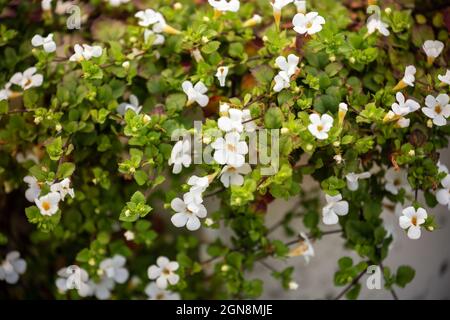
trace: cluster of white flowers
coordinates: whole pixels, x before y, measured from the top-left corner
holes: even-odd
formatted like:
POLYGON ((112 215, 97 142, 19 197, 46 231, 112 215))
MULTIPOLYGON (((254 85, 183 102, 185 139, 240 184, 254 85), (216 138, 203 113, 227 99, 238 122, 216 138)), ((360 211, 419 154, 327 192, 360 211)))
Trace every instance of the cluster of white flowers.
POLYGON ((146 287, 145 291, 151 300, 177 300, 180 298, 179 295, 170 291, 166 290, 169 284, 171 285, 175 285, 179 282, 180 278, 176 271, 178 270, 179 266, 178 262, 174 261, 170 261, 166 256, 160 256, 156 261, 156 265, 151 265, 148 269, 147 273, 150 280, 156 280, 156 282, 152 282, 146 287))
POLYGON ((20 253, 17 251, 11 251, 6 255, 5 259, 1 262, 0 267, 0 280, 5 281, 9 284, 14 284, 18 282, 20 275, 24 273, 26 270, 27 265, 25 260, 20 258, 20 253))
POLYGON ((42 85, 43 81, 43 77, 41 74, 37 74, 37 69, 34 67, 30 67, 23 72, 19 72, 15 73, 5 85, 3 89, 0 90, 0 101, 7 100, 15 95, 11 88, 14 85, 20 87, 24 91, 34 87, 38 87, 42 85))
POLYGON ((77 44, 75 44, 74 49, 74 53, 69 59, 69 61, 79 62, 92 59, 94 57, 96 58, 101 56, 103 52, 103 49, 99 46, 92 46, 85 44, 81 45, 77 44))
POLYGON ((45 195, 41 195, 42 188, 44 185, 44 183, 38 181, 35 177, 31 176, 24 177, 24 182, 28 183, 28 188, 25 193, 26 199, 31 202, 34 202, 39 209, 42 215, 51 216, 57 213, 59 208, 59 202, 64 200, 68 194, 71 198, 75 198, 74 189, 69 187, 71 182, 69 178, 65 178, 59 182, 53 183, 47 182, 51 191, 45 195))
POLYGON ((89 278, 87 271, 77 266, 71 266, 60 269, 57 274, 56 285, 60 293, 64 293, 71 289, 76 289, 78 293, 81 297, 87 297, 94 296, 100 300, 105 300, 111 298, 111 292, 114 288, 116 283, 121 284, 125 283, 129 277, 129 273, 125 266, 126 258, 121 255, 115 255, 111 258, 107 258, 100 262, 98 273, 100 280, 96 282, 89 278))
POLYGON ((279 92, 286 88, 289 88, 290 86, 291 77, 297 72, 298 68, 297 66, 299 62, 299 57, 291 53, 287 58, 280 56, 275 60, 275 64, 280 70, 278 74, 274 77, 275 84, 273 88, 275 92, 279 92))

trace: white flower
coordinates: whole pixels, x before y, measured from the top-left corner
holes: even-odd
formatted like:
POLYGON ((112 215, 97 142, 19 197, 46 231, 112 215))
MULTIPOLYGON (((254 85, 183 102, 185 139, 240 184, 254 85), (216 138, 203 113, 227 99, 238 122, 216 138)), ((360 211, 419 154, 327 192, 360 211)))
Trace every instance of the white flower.
POLYGON ((17 251, 12 251, 7 254, 5 259, 0 265, 0 280, 4 280, 9 284, 13 284, 17 283, 19 279, 19 275, 23 274, 26 270, 27 264, 25 260, 20 258, 20 253, 17 251))
POLYGON ((201 107, 205 107, 208 104, 209 100, 208 96, 204 94, 208 91, 205 85, 200 81, 195 84, 195 86, 189 81, 184 81, 182 84, 182 88, 188 98, 187 104, 188 106, 195 102, 197 102, 201 107))
POLYGON ((449 96, 446 94, 440 94, 436 97, 428 95, 425 100, 426 107, 422 107, 422 112, 428 117, 432 119, 434 124, 438 126, 442 126, 446 125, 448 116, 450 118, 450 111, 449 96))
POLYGON ((233 12, 237 12, 239 9, 240 5, 240 1, 238 0, 208 0, 208 2, 215 10, 223 12, 229 11, 233 12))
POLYGON ((426 222, 427 217, 427 213, 425 209, 421 208, 416 209, 411 206, 404 209, 400 218, 399 216, 399 224, 402 229, 408 229, 407 235, 411 239, 419 239, 421 235, 421 229, 420 225, 426 222))
POLYGON ((290 290, 294 291, 298 289, 299 286, 297 282, 294 281, 290 281, 288 284, 288 286, 289 290, 290 290))
POLYGON ((43 38, 43 37, 39 35, 35 35, 32 39, 31 42, 34 47, 43 46, 45 52, 51 53, 52 52, 56 51, 56 44, 53 40, 53 35, 51 32, 47 37, 43 38))
POLYGON ((14 74, 10 80, 10 83, 20 86, 24 90, 26 90, 33 87, 38 87, 42 85, 43 81, 43 76, 40 74, 35 74, 37 70, 35 67, 31 67, 24 71, 23 73, 19 72, 14 74))
POLYGON ((192 176, 188 179, 187 184, 191 186, 189 192, 184 195, 185 202, 188 203, 194 202, 198 204, 202 203, 203 201, 202 197, 202 193, 207 189, 210 183, 210 177, 208 176, 204 177, 200 177, 193 175, 195 176, 192 176))
POLYGON ((446 174, 448 175, 441 181, 443 188, 438 190, 436 193, 436 198, 438 202, 442 205, 447 205, 450 211, 450 174, 446 174))
POLYGON ((179 264, 177 262, 171 261, 165 256, 160 256, 157 260, 155 265, 150 266, 148 269, 148 277, 152 280, 156 279, 156 283, 159 289, 166 289, 169 284, 173 285, 177 284, 180 278, 175 272, 179 268, 179 264))
POLYGON ((368 33, 371 34, 377 31, 383 35, 385 36, 389 36, 390 34, 389 30, 388 29, 389 26, 381 20, 381 17, 376 12, 369 17, 367 21, 367 25, 368 33))
POLYGON ((207 214, 206 208, 200 203, 197 203, 191 200, 193 198, 189 198, 189 196, 184 195, 183 200, 176 198, 172 200, 171 205, 172 209, 176 212, 171 218, 172 223, 178 228, 186 226, 187 230, 194 231, 199 229, 201 224, 199 218, 205 218, 207 214))
POLYGON ((100 263, 99 268, 106 277, 113 279, 117 283, 121 284, 126 282, 129 276, 129 272, 125 267, 126 260, 124 256, 118 254, 110 258, 105 259, 100 263))
POLYGON ((41 7, 43 11, 47 11, 51 10, 51 6, 52 0, 42 0, 41 3, 41 7))
POLYGON ((171 156, 168 162, 169 165, 174 165, 173 168, 172 173, 177 174, 181 172, 182 166, 186 167, 186 168, 190 166, 191 162, 191 145, 189 139, 185 139, 177 142, 172 149, 171 156))
POLYGON ((355 191, 358 189, 359 185, 358 180, 361 179, 366 179, 370 178, 371 174, 370 172, 365 172, 357 174, 358 173, 351 172, 346 175, 347 184, 347 188, 351 191, 355 191))
POLYGON ((322 29, 322 25, 325 24, 325 19, 316 12, 310 12, 306 14, 306 15, 302 13, 298 13, 294 16, 293 21, 294 29, 297 33, 302 34, 306 34, 311 35, 321 31, 322 29))
POLYGON ((92 281, 88 282, 92 293, 90 293, 95 295, 97 299, 101 300, 105 300, 110 298, 111 296, 111 289, 112 291, 115 285, 115 284, 113 279, 106 277, 102 277, 99 282, 96 283, 92 281))
POLYGON ((35 199, 35 203, 39 209, 41 214, 44 215, 51 216, 57 213, 58 209, 58 205, 61 198, 60 194, 57 192, 51 192, 46 195, 35 199))
POLYGON ((395 91, 397 91, 406 88, 407 86, 411 86, 414 87, 415 77, 416 70, 415 66, 411 65, 410 65, 406 67, 404 76, 400 82, 392 89, 395 91))
POLYGON ((298 13, 302 13, 305 14, 306 12, 306 1, 302 0, 294 0, 294 5, 296 6, 297 10, 298 13))
POLYGON ((31 176, 27 176, 25 177, 24 177, 23 181, 28 184, 28 188, 25 193, 25 196, 28 201, 33 202, 39 197, 41 191, 41 187, 38 181, 35 177, 31 176))
POLYGON ((409 99, 405 101, 405 99, 404 95, 400 92, 399 91, 396 95, 397 102, 393 104, 392 105, 392 110, 396 115, 400 116, 404 116, 416 111, 416 110, 420 109, 420 105, 415 101, 411 99, 409 99))
POLYGON ((288 256, 290 257, 303 256, 307 264, 309 263, 311 257, 314 257, 315 254, 314 249, 308 237, 304 232, 300 232, 300 236, 303 240, 300 241, 298 246, 294 247, 289 253, 288 256))
POLYGON ((341 194, 334 196, 330 196, 327 194, 324 196, 326 197, 327 205, 322 209, 323 223, 327 225, 332 225, 338 223, 338 215, 341 216, 347 215, 349 210, 349 205, 347 201, 343 200, 341 194))
POLYGON ((437 41, 431 40, 426 40, 423 45, 423 49, 426 55, 427 55, 429 65, 430 64, 432 64, 436 58, 440 55, 444 48, 444 43, 440 41, 436 40, 437 41))
POLYGON ((297 56, 293 54, 289 54, 287 59, 283 56, 276 57, 275 64, 281 71, 287 72, 286 73, 289 77, 293 75, 297 72, 298 68, 297 66, 300 60, 297 56))
POLYGON ((160 33, 164 32, 170 34, 176 35, 181 33, 180 31, 172 27, 166 23, 165 19, 162 14, 158 13, 156 14, 158 19, 156 23, 153 26, 153 31, 156 33, 160 33))
POLYGON ((214 141, 211 145, 215 151, 213 156, 216 162, 220 164, 225 164, 230 165, 234 167, 240 167, 244 164, 245 160, 245 156, 248 152, 248 147, 245 141, 240 141, 240 135, 236 132, 230 132, 225 135, 225 138, 220 137, 214 141))
POLYGON ((449 172, 449 171, 446 165, 442 164, 439 160, 437 164, 438 172, 440 173, 444 173, 448 174, 449 172))
POLYGON ((340 126, 344 121, 345 117, 348 111, 348 105, 345 103, 340 103, 339 106, 338 117, 340 126))
POLYGON ((445 75, 438 75, 438 79, 443 83, 450 85, 450 70, 447 70, 445 75))
POLYGON ((122 4, 128 3, 131 0, 108 0, 110 5, 116 7, 121 5, 122 4))
POLYGON ((328 138, 328 132, 329 132, 333 125, 333 119, 330 115, 326 114, 321 115, 320 117, 319 115, 314 113, 309 116, 311 123, 312 124, 308 125, 308 129, 312 135, 314 135, 317 139, 322 140, 324 140, 328 138))
POLYGON ((9 82, 7 83, 6 83, 4 88, 0 90, 0 101, 7 100, 9 99, 12 94, 11 90, 8 89, 11 87, 11 83, 9 82))
POLYGON ((153 45, 160 45, 164 44, 165 40, 165 37, 161 34, 155 32, 151 30, 146 29, 144 32, 144 41, 147 42, 151 36, 155 36, 154 40, 152 44, 153 45))
POLYGON ((273 13, 275 21, 277 28, 278 28, 280 23, 281 17, 281 12, 282 8, 289 4, 293 2, 293 0, 271 0, 270 3, 272 5, 273 9, 273 13))
POLYGON ((92 295, 93 291, 92 287, 88 284, 89 276, 87 272, 83 269, 76 266, 68 266, 70 267, 60 269, 57 273, 58 277, 56 280, 56 286, 59 292, 64 293, 68 290, 73 289, 77 289, 78 293, 81 297, 86 297, 92 295))
POLYGON ((248 174, 251 172, 251 168, 249 164, 243 164, 242 166, 237 168, 232 166, 227 165, 222 168, 220 180, 227 189, 230 185, 233 185, 242 186, 244 182, 244 177, 242 176, 248 174))
POLYGON ((127 230, 124 234, 124 236, 127 241, 131 241, 135 239, 135 233, 133 231, 129 230, 127 230))
POLYGON ((397 171, 394 167, 388 169, 385 175, 386 182, 385 189, 391 193, 395 195, 397 195, 401 189, 405 189, 406 193, 410 193, 411 192, 411 188, 408 181, 408 175, 406 171, 402 169, 398 170, 397 171))
POLYGON ((103 49, 99 46, 92 46, 85 44, 81 45, 77 44, 76 43, 74 47, 74 51, 75 53, 68 59, 71 61, 80 62, 84 60, 89 60, 94 57, 99 57, 102 55, 103 49))
POLYGON ((67 194, 71 196, 71 198, 75 198, 74 189, 69 187, 71 182, 69 178, 66 178, 61 181, 61 182, 53 184, 50 189, 51 189, 52 192, 56 192, 60 194, 60 199, 63 200, 64 200, 67 194))
POLYGON ((275 83, 274 88, 273 88, 275 92, 279 92, 286 88, 289 88, 290 86, 290 79, 289 75, 285 72, 284 71, 280 71, 274 78, 275 83))
POLYGON ((242 132, 243 130, 243 113, 240 109, 231 108, 227 110, 227 115, 221 116, 218 120, 218 127, 223 131, 228 132, 234 130, 238 132, 242 132))
POLYGON ((216 75, 215 75, 219 81, 221 87, 224 87, 225 85, 226 78, 228 74, 229 70, 229 67, 223 66, 219 67, 218 67, 216 75))
POLYGON ((180 300, 180 295, 171 291, 160 289, 155 282, 151 282, 146 286, 145 291, 150 301, 151 300, 180 300))
POLYGON ((131 110, 137 114, 141 113, 142 107, 139 103, 139 101, 137 97, 135 95, 131 94, 129 98, 129 103, 127 103, 125 102, 120 104, 117 108, 117 112, 121 115, 124 116, 127 110, 131 110))
POLYGON ((162 15, 158 13, 151 9, 147 9, 144 11, 138 11, 134 16, 140 20, 138 23, 140 26, 147 27, 156 23, 160 21, 162 15))
POLYGON ((256 25, 261 23, 262 21, 262 17, 260 15, 256 14, 254 14, 251 18, 247 20, 243 23, 243 27, 252 27, 256 25))

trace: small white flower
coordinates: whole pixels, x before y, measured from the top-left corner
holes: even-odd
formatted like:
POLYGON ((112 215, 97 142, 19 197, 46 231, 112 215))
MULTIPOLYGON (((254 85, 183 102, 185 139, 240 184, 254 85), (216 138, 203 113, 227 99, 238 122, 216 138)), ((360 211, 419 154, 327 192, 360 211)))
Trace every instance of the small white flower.
POLYGON ((61 181, 61 182, 53 184, 50 189, 51 189, 52 192, 56 192, 60 194, 60 199, 63 200, 65 199, 66 195, 70 195, 72 199, 73 198, 75 197, 74 190, 73 188, 70 188, 70 184, 71 182, 69 178, 66 178, 61 181))
POLYGON ((425 100, 426 107, 422 107, 422 112, 428 117, 433 120, 433 123, 438 126, 445 126, 447 122, 447 118, 450 117, 450 111, 449 96, 446 94, 440 94, 436 97, 428 95, 425 100))
POLYGON ((444 48, 444 43, 440 41, 436 40, 437 41, 431 40, 426 40, 423 45, 423 49, 426 55, 427 55, 429 65, 430 64, 432 64, 436 58, 440 55, 444 48))
POLYGON ((238 0, 208 0, 208 2, 215 10, 223 12, 229 11, 233 12, 237 12, 239 9, 240 5, 240 1, 238 0))
POLYGON ((238 132, 242 132, 244 127, 242 123, 243 121, 243 113, 240 109, 231 108, 227 110, 227 115, 221 116, 218 120, 218 126, 222 131, 229 132, 234 130, 238 132))
POLYGON ((210 183, 210 179, 208 176, 204 177, 200 177, 193 175, 195 176, 192 176, 188 179, 187 184, 191 186, 189 192, 184 195, 185 202, 188 203, 194 202, 198 204, 202 203, 203 201, 202 194, 208 187, 210 183))
POLYGON ((333 119, 330 115, 326 114, 321 115, 320 117, 319 115, 314 113, 309 116, 311 123, 312 124, 308 125, 308 129, 313 136, 320 140, 324 140, 328 138, 328 133, 332 127, 333 125, 333 119))
POLYGON ((358 189, 359 185, 358 180, 361 179, 366 179, 370 178, 371 174, 370 172, 365 172, 357 174, 358 173, 351 172, 346 175, 347 184, 347 188, 351 191, 355 191, 358 189))
POLYGON ((341 126, 343 122, 348 111, 348 105, 345 103, 340 103, 339 105, 339 109, 338 114, 339 123, 341 126))
POLYGON ((80 62, 84 60, 89 60, 94 57, 99 57, 102 55, 103 49, 99 46, 92 46, 85 44, 81 45, 77 44, 76 43, 74 47, 74 51, 75 53, 68 59, 71 61, 80 62))
POLYGON ((155 36, 154 40, 152 44, 153 45, 160 45, 164 44, 165 40, 165 37, 161 34, 155 32, 151 30, 146 29, 144 32, 144 41, 147 42, 151 36, 155 36))
POLYGON ((397 195, 401 189, 405 189, 406 193, 410 193, 412 190, 407 178, 408 178, 408 175, 406 171, 402 169, 398 170, 392 167, 387 170, 385 176, 386 182, 385 189, 391 193, 395 195, 397 195))
POLYGON ((127 230, 124 234, 125 239, 128 241, 133 241, 135 238, 135 233, 133 231, 129 230, 127 230))
POLYGON ((124 256, 118 254, 110 258, 105 259, 100 263, 99 268, 106 277, 113 279, 117 283, 122 284, 126 282, 129 276, 129 272, 125 267, 126 260, 124 256))
POLYGON ((293 290, 293 291, 297 290, 299 286, 297 282, 293 281, 290 281, 288 284, 289 290, 293 290))
POLYGON ((27 176, 25 177, 24 177, 23 181, 28 184, 28 188, 25 193, 25 196, 28 201, 33 202, 39 197, 41 191, 41 187, 38 181, 35 177, 31 176, 27 176))
POLYGON ((421 229, 420 225, 424 224, 427 218, 427 213, 425 209, 421 208, 416 209, 411 206, 404 209, 400 218, 399 216, 399 224, 402 229, 406 229, 408 230, 407 234, 410 239, 419 239, 421 235, 421 229))
POLYGON ((156 33, 162 33, 164 32, 170 34, 176 35, 181 33, 180 31, 174 28, 167 24, 165 19, 163 15, 159 13, 156 13, 157 18, 157 22, 153 25, 153 31, 156 33))
POLYGON ((416 70, 415 66, 411 65, 410 65, 405 68, 405 72, 404 76, 400 82, 392 89, 395 91, 397 91, 406 88, 407 86, 411 86, 414 87, 415 77, 416 70))
POLYGON ((185 94, 187 95, 188 99, 187 104, 188 106, 195 102, 197 102, 201 107, 205 107, 208 103, 209 101, 209 97, 205 94, 208 90, 204 84, 200 81, 195 84, 195 86, 193 86, 192 82, 188 81, 184 81, 182 84, 182 88, 185 94))
POLYGON ((298 13, 294 16, 293 21, 294 29, 297 33, 311 35, 321 31, 323 27, 321 26, 325 23, 325 19, 316 12, 310 12, 306 14, 306 15, 302 13, 298 13))
POLYGON ((110 298, 111 296, 111 291, 114 289, 115 283, 113 279, 106 277, 102 277, 99 282, 89 281, 89 286, 92 293, 91 294, 95 295, 96 298, 100 300, 106 300, 110 298))
POLYGON ((129 103, 127 103, 125 102, 120 104, 117 108, 117 112, 121 115, 124 116, 127 110, 131 110, 137 114, 141 113, 142 107, 139 103, 139 101, 137 97, 135 95, 131 94, 129 98, 129 103))
POLYGON ((56 44, 53 40, 53 35, 51 32, 47 37, 43 37, 39 35, 35 35, 32 39, 31 42, 34 47, 43 46, 45 52, 50 53, 56 51, 56 44))
POLYGON ((323 223, 329 225, 337 224, 339 220, 337 216, 343 216, 348 214, 349 209, 349 205, 347 201, 343 200, 341 194, 334 196, 330 196, 327 194, 325 195, 326 199, 327 205, 322 209, 323 223))
POLYGON ((270 4, 272 5, 273 9, 273 14, 277 28, 279 28, 281 17, 281 12, 282 8, 289 4, 293 2, 293 0, 270 0, 270 4))
POLYGON ((183 200, 176 198, 172 200, 171 205, 172 209, 176 212, 171 218, 172 223, 178 228, 186 226, 187 230, 194 231, 199 229, 201 225, 199 218, 205 218, 207 214, 207 210, 201 203, 197 203, 193 201, 189 196, 184 195, 183 200))
POLYGON ((35 67, 31 67, 24 71, 23 73, 19 72, 14 74, 10 80, 10 83, 20 86, 24 90, 26 90, 33 87, 38 87, 42 85, 43 81, 43 76, 40 74, 36 74, 37 69, 35 67))
POLYGON ((228 74, 229 70, 229 67, 225 66, 220 66, 222 67, 218 67, 217 71, 215 76, 216 76, 219 81, 221 87, 224 87, 225 85, 226 78, 228 74))
POLYGON ((227 165, 222 168, 220 180, 227 189, 230 185, 233 185, 242 186, 244 182, 244 177, 242 176, 248 174, 251 172, 251 168, 249 164, 243 164, 242 166, 237 168, 232 166, 227 165))
POLYGON ((245 156, 248 152, 248 147, 246 141, 240 141, 240 135, 236 132, 230 132, 225 135, 224 139, 221 137, 215 140, 211 145, 215 151, 213 156, 216 162, 223 165, 224 164, 230 165, 234 167, 240 167, 244 164, 245 160, 245 156))
POLYGON ((7 254, 5 259, 0 265, 0 280, 4 280, 9 284, 13 284, 17 283, 19 279, 19 275, 23 274, 26 270, 27 264, 25 260, 20 258, 20 253, 17 251, 12 251, 7 254))
POLYGON ((111 6, 116 7, 121 5, 122 4, 129 3, 130 0, 107 0, 111 6))
POLYGON ((151 282, 146 286, 145 291, 150 301, 151 300, 180 300, 180 295, 177 293, 171 291, 160 289, 155 282, 151 282))
POLYGON ((294 5, 296 6, 297 10, 298 13, 302 13, 305 14, 306 12, 306 1, 302 0, 294 0, 294 5))
POLYGON ((343 159, 341 154, 338 154, 333 157, 333 159, 337 162, 335 163, 340 164, 345 161, 343 160, 345 159, 343 159))
POLYGON ((176 174, 180 173, 183 166, 187 168, 190 166, 192 160, 191 157, 191 145, 189 139, 185 139, 177 142, 172 149, 171 156, 168 162, 169 165, 174 165, 173 168, 172 173, 176 174))
POLYGON ((9 99, 12 94, 11 89, 10 91, 11 83, 9 82, 5 84, 4 88, 0 90, 0 101, 7 100, 9 99))
POLYGON ((260 15, 256 14, 254 14, 251 18, 247 20, 243 23, 243 27, 252 27, 261 23, 262 21, 262 17, 260 15))
POLYGON ((307 264, 309 263, 310 259, 311 258, 315 256, 315 252, 313 247, 308 237, 304 232, 300 232, 300 236, 303 240, 300 241, 298 246, 294 247, 289 253, 288 256, 290 257, 303 256, 307 264))
POLYGON ((389 26, 381 20, 381 17, 376 12, 369 17, 367 21, 367 25, 368 33, 371 34, 377 31, 381 34, 385 36, 389 36, 390 34, 389 30, 388 29, 389 26))
POLYGON ((93 295, 93 288, 88 284, 89 278, 88 273, 83 269, 76 266, 70 266, 60 269, 57 273, 58 277, 56 280, 56 286, 59 292, 63 294, 68 290, 72 289, 76 289, 81 297, 85 297, 93 295))
POLYGON ((400 92, 399 91, 396 95, 397 102, 393 104, 392 105, 392 110, 396 115, 400 116, 404 116, 416 111, 416 110, 420 109, 420 104, 415 101, 411 99, 409 99, 405 101, 405 99, 404 95, 400 92))
POLYGON ((52 7, 51 6, 52 0, 42 0, 41 3, 41 7, 43 11, 50 11, 52 7))
POLYGON ((273 88, 275 92, 279 92, 282 91, 282 90, 290 87, 290 77, 286 72, 282 71, 280 71, 274 78, 275 84, 273 88))
POLYGON ((42 215, 51 216, 57 213, 58 209, 58 205, 61 198, 60 194, 57 192, 51 192, 46 195, 35 199, 35 203, 39 209, 42 215))
POLYGON ((180 278, 175 272, 179 267, 178 262, 170 261, 166 256, 160 256, 157 260, 155 265, 150 266, 148 269, 148 277, 152 280, 156 279, 156 283, 159 289, 166 289, 169 284, 174 285, 178 283, 180 278))
POLYGON ((134 16, 140 20, 138 24, 143 27, 147 27, 156 23, 160 21, 162 15, 158 13, 151 9, 147 9, 144 11, 138 11, 134 16))
POLYGON ((276 57, 275 64, 281 71, 287 72, 286 73, 289 77, 293 75, 297 72, 298 69, 299 57, 293 54, 289 54, 287 59, 283 56, 276 57))
POLYGON ((447 205, 450 211, 450 174, 446 174, 448 175, 441 181, 441 184, 443 188, 438 190, 436 193, 436 198, 438 202, 442 205, 447 205))
POLYGON ((447 70, 445 75, 438 75, 438 79, 443 83, 450 85, 450 70, 447 70))

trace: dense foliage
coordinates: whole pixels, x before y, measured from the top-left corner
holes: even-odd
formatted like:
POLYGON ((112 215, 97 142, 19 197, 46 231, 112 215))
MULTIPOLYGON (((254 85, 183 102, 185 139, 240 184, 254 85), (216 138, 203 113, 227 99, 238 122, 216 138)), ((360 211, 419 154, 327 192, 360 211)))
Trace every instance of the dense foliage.
POLYGON ((406 231, 398 235, 416 240, 424 232, 438 231, 431 210, 422 209, 448 203, 450 183, 447 168, 438 164, 440 150, 448 145, 450 107, 448 99, 449 75, 447 70, 449 17, 441 11, 416 12, 412 1, 383 1, 381 11, 363 1, 310 0, 306 4, 307 17, 301 0, 276 7, 284 1, 254 0, 229 3, 197 0, 166 1, 162 0, 111 1, 93 0, 76 3, 74 11, 61 1, 0 1, 0 217, 0 262, 14 250, 0 266, 1 291, 0 298, 65 298, 96 297, 101 299, 170 298, 255 298, 262 294, 263 281, 247 276, 257 263, 264 263, 285 289, 297 289, 292 266, 278 271, 265 262, 267 256, 289 261, 294 256, 313 258, 313 241, 327 241, 326 234, 339 233, 345 240, 345 246, 358 254, 358 261, 345 256, 336 262, 335 285, 344 287, 348 298, 356 298, 361 287, 358 281, 369 265, 381 266, 386 290, 403 287, 413 279, 415 270, 405 265, 394 271, 383 265, 394 237, 380 215, 383 211, 400 205, 399 225, 406 231), (268 162, 244 165, 241 157, 249 153, 245 135, 257 128, 273 129, 280 139, 256 150, 269 156, 279 146, 278 166, 272 175, 265 175, 261 170, 268 162), (172 134, 181 128, 185 138, 194 132, 194 120, 203 121, 203 135, 197 142, 214 150, 214 162, 197 163, 188 148, 193 142, 173 141, 172 134), (299 203, 292 212, 278 213, 280 222, 273 227, 264 223, 269 205, 274 199, 295 199, 299 203), (82 285, 71 291, 66 281, 74 264, 81 268, 82 285), (272 231, 280 226, 292 240, 286 243, 273 237, 272 231), (311 177, 320 184, 320 189, 303 189, 304 177, 311 177), (201 235, 205 229, 218 229, 215 241, 201 235), (81 12, 80 30, 67 27, 76 22, 77 12, 81 12), (302 220, 303 230, 292 229, 293 220, 302 220), (419 201, 418 194, 423 192, 426 204, 419 201))

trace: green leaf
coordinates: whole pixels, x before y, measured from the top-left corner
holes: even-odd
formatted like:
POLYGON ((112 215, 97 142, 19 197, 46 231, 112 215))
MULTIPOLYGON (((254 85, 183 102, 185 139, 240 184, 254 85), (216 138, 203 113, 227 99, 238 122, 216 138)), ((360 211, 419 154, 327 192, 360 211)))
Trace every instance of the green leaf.
POLYGON ((211 41, 202 47, 201 51, 207 54, 210 54, 216 51, 217 51, 220 46, 220 42, 218 41, 211 41))
POLYGON ((58 168, 57 176, 59 179, 63 179, 71 176, 73 173, 75 169, 75 164, 70 162, 63 162, 58 168))
POLYGON ((282 125, 284 117, 282 112, 280 108, 272 107, 267 110, 264 116, 264 120, 265 126, 268 129, 277 129, 282 127, 282 125))
POLYGON ((414 279, 415 275, 415 270, 412 268, 408 266, 400 266, 397 270, 396 276, 396 280, 395 281, 397 285, 403 288, 414 279))
POLYGON ((46 149, 48 154, 50 158, 51 159, 55 161, 59 160, 63 153, 63 148, 62 150, 63 145, 61 137, 57 137, 59 138, 53 139, 53 141, 51 143, 46 146, 46 149))

